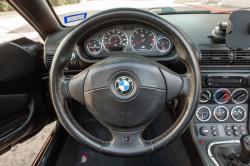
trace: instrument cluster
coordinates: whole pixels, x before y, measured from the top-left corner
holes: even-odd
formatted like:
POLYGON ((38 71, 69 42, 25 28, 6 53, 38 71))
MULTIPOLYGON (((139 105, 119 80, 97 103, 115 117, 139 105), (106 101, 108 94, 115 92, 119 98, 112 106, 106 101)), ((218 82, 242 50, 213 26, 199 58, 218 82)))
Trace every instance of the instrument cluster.
POLYGON ((132 53, 147 56, 164 56, 169 54, 173 48, 173 44, 171 40, 164 34, 157 30, 151 27, 139 25, 120 25, 104 29, 92 35, 84 41, 84 46, 85 52, 92 57, 106 57, 115 54, 123 52, 128 53, 132 53))

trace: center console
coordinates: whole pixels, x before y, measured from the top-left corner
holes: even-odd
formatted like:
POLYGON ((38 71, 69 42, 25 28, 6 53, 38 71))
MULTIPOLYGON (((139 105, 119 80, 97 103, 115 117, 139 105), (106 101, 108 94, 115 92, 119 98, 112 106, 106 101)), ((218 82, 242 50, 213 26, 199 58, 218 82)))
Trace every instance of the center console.
MULTIPOLYGON (((240 138, 244 135, 248 135, 248 125, 249 109, 248 105, 249 101, 250 81, 250 75, 246 74, 235 74, 225 73, 221 74, 217 73, 202 73, 202 86, 201 97, 199 103, 198 109, 196 111, 194 119, 194 128, 197 139, 203 150, 208 156, 211 162, 215 165, 227 165, 219 163, 216 159, 215 153, 213 153, 213 149, 219 145, 221 149, 222 144, 227 144, 227 146, 223 148, 225 153, 225 148, 236 146, 234 147, 240 147, 240 138)), ((236 151, 233 153, 236 154, 241 150, 235 150, 236 148, 232 148, 236 151)), ((233 160, 233 157, 230 159, 233 160)))

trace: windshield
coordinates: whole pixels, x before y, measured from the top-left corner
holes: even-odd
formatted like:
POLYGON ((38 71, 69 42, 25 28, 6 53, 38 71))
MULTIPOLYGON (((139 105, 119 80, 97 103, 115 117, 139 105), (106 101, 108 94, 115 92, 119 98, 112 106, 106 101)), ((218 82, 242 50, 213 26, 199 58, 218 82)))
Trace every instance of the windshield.
POLYGON ((66 26, 70 26, 75 25, 79 23, 83 20, 100 11, 113 8, 126 7, 138 8, 146 10, 159 14, 191 14, 198 13, 196 14, 209 13, 215 13, 232 11, 237 10, 243 7, 250 6, 250 0, 240 0, 240 4, 238 0, 181 0, 177 1, 171 0, 165 0, 145 1, 123 0, 110 1, 108 0, 98 0, 100 1, 92 0, 50 0, 51 5, 52 5, 55 12, 58 16, 62 24, 66 26))

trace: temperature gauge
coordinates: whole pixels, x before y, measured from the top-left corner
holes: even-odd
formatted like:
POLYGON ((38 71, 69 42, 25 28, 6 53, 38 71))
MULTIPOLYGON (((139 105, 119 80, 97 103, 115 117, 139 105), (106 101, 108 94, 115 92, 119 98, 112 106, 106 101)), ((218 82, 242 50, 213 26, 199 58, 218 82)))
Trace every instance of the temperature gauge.
POLYGON ((161 52, 165 52, 169 50, 171 45, 170 40, 164 37, 163 37, 159 39, 158 38, 157 45, 157 49, 161 52))
POLYGON ((97 40, 90 40, 87 45, 88 52, 91 54, 96 55, 100 53, 102 47, 100 42, 97 40))
POLYGON ((201 121, 205 121, 209 120, 211 116, 211 112, 209 108, 205 106, 202 106, 198 108, 196 112, 196 117, 201 121))
POLYGON ((219 106, 215 108, 213 114, 216 120, 217 119, 219 121, 224 121, 228 118, 229 114, 228 109, 226 107, 222 106, 219 106))
POLYGON ((231 114, 232 118, 236 121, 243 121, 241 120, 245 119, 246 115, 246 112, 244 108, 240 106, 238 106, 234 107, 231 111, 231 114))

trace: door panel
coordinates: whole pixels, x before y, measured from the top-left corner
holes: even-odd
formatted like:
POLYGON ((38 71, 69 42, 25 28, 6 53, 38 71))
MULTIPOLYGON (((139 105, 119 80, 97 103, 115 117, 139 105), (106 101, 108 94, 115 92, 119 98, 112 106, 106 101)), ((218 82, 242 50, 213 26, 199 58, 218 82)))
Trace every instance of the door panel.
POLYGON ((0 45, 0 151, 11 145, 15 143, 19 140, 29 135, 42 129, 46 123, 48 118, 48 114, 45 108, 44 100, 41 85, 41 76, 36 59, 37 55, 26 50, 22 47, 16 44, 9 42, 0 45))

